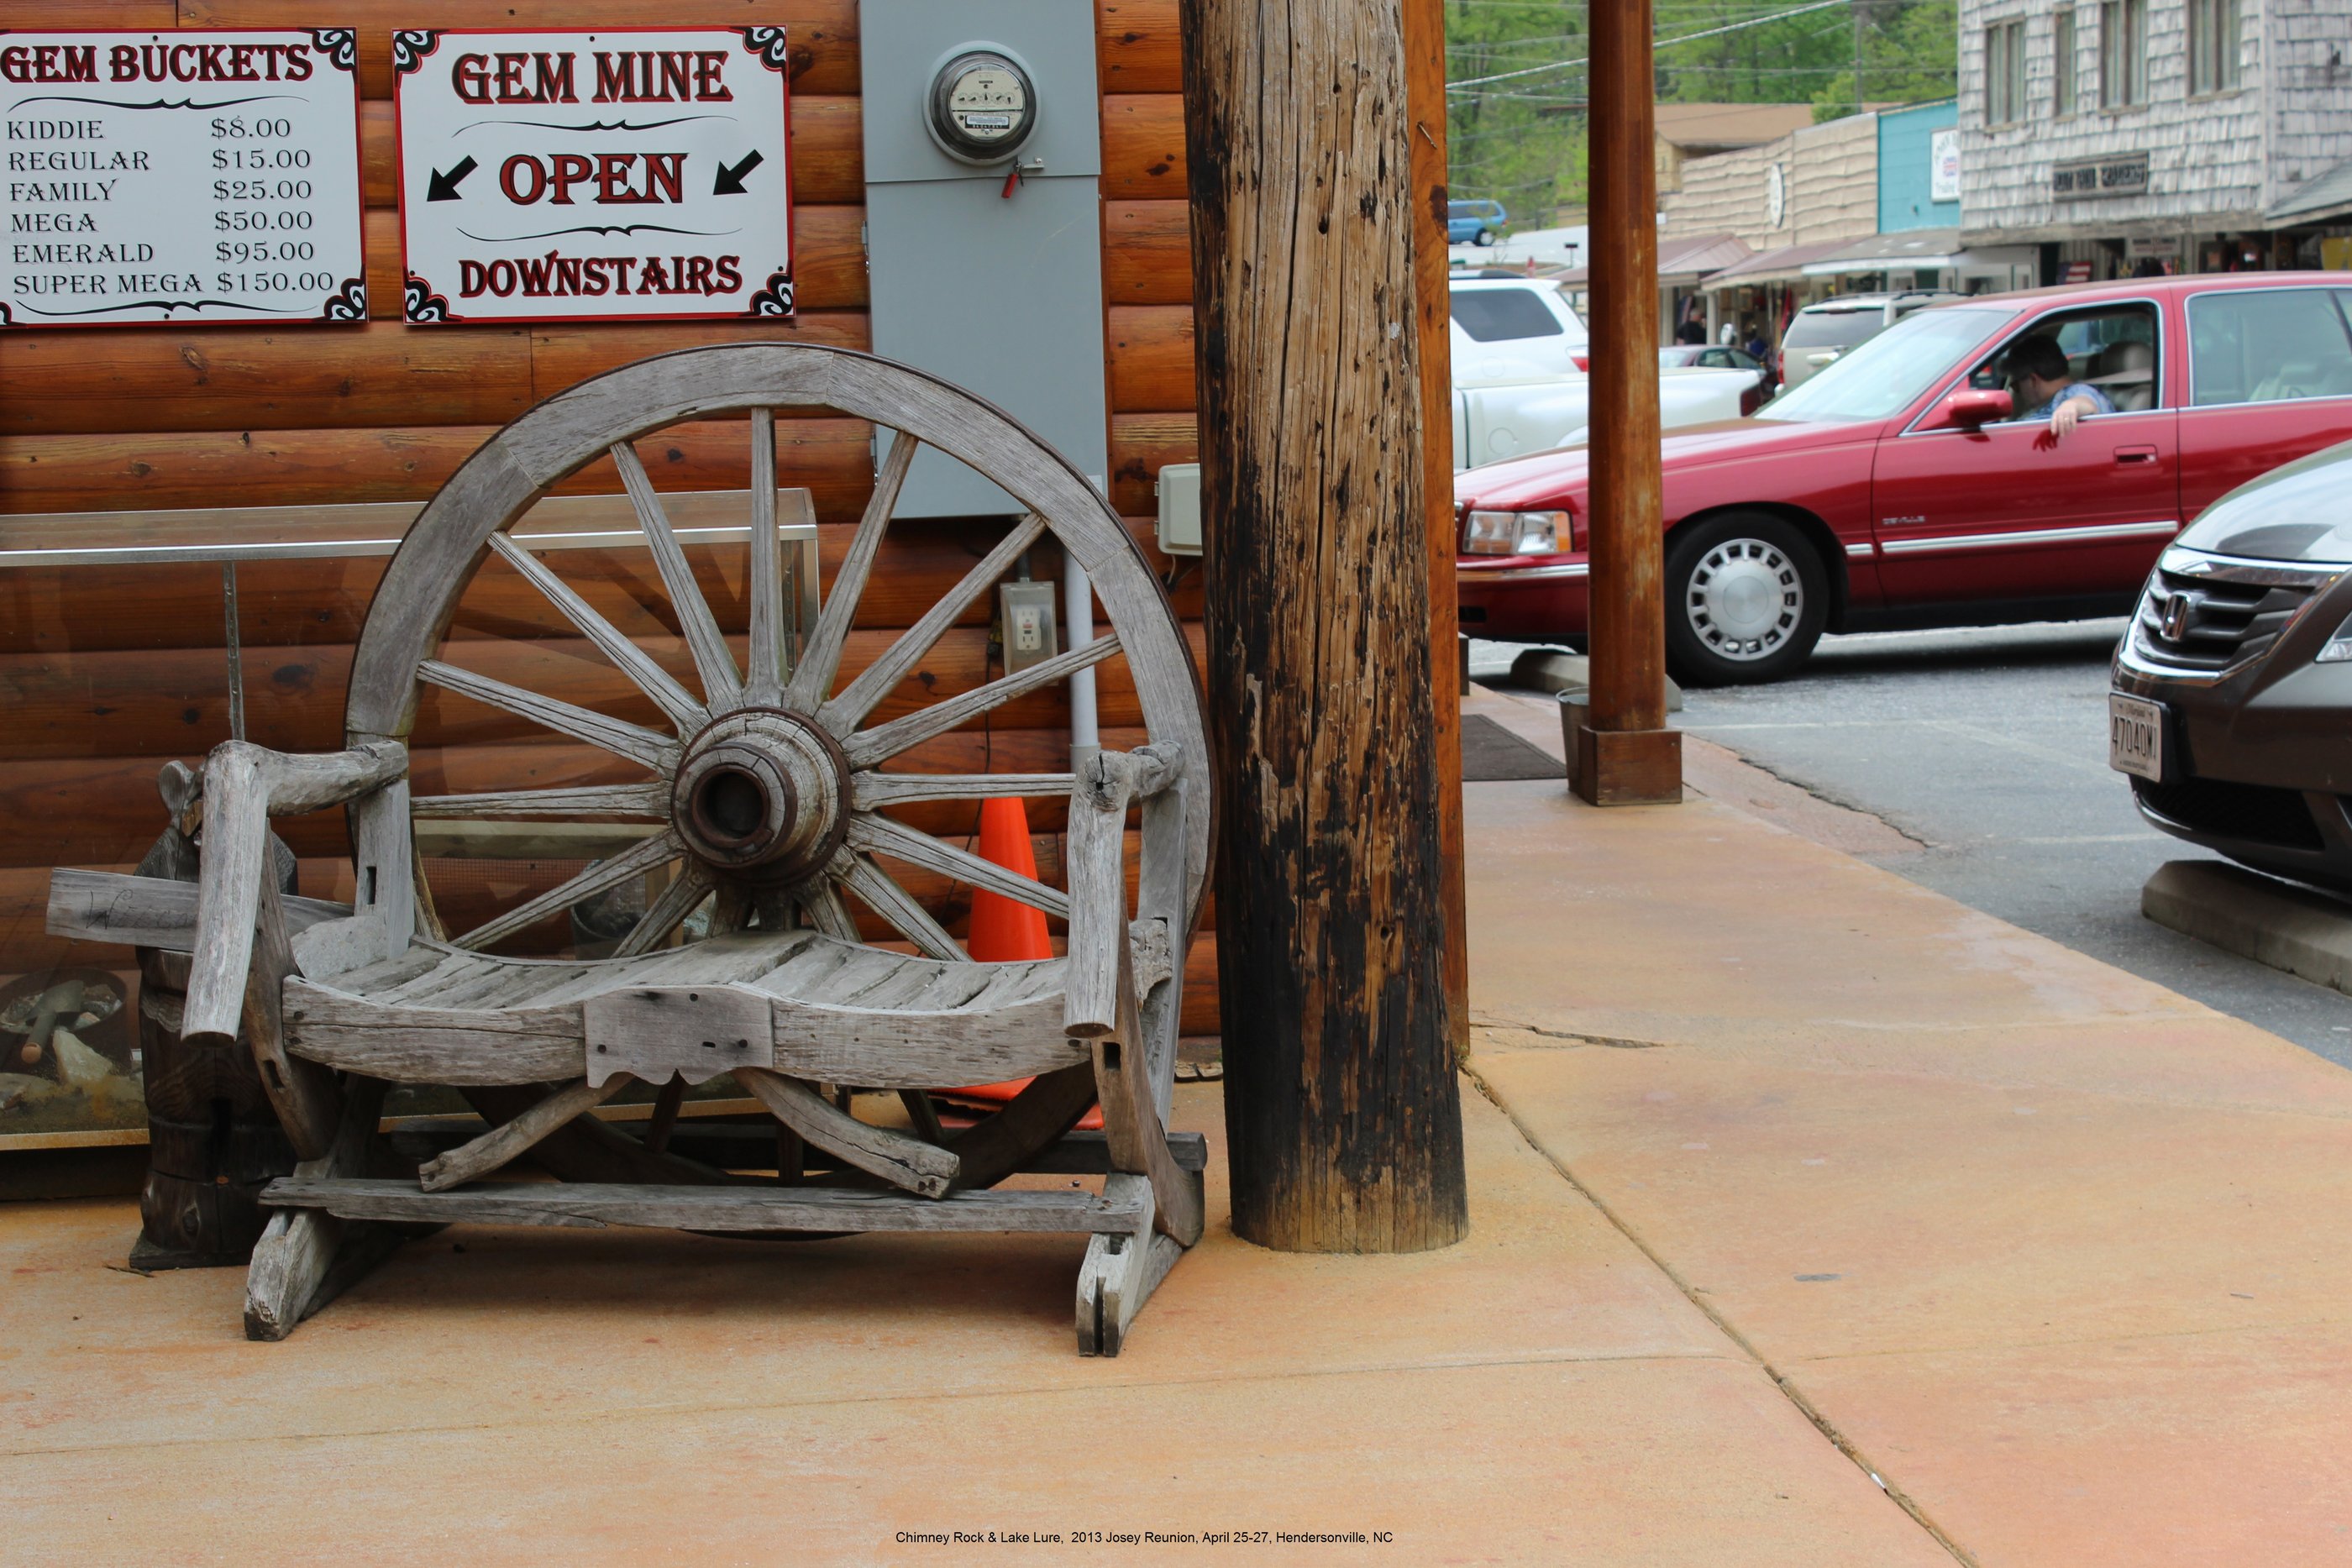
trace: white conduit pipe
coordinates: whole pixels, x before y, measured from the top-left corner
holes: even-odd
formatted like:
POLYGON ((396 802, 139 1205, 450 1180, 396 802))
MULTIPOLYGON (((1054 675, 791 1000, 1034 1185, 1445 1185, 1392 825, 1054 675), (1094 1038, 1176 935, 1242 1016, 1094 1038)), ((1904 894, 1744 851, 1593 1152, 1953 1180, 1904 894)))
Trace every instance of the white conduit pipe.
MULTIPOLYGON (((1082 770, 1099 750, 1095 668, 1089 667, 1072 674, 1067 680, 1073 772, 1082 770)), ((1073 555, 1064 554, 1064 646, 1074 650, 1094 640, 1091 584, 1084 569, 1073 555)))

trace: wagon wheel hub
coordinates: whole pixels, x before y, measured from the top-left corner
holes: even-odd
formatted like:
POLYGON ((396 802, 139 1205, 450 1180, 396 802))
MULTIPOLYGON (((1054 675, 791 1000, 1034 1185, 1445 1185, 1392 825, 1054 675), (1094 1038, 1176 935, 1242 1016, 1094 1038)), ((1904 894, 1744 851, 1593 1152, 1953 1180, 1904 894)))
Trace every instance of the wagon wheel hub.
POLYGON ((824 727, 804 716, 782 709, 751 708, 728 714, 688 739, 671 784, 671 821, 688 852, 715 869, 769 884, 800 883, 818 874, 840 848, 848 831, 849 768, 840 746, 824 727))

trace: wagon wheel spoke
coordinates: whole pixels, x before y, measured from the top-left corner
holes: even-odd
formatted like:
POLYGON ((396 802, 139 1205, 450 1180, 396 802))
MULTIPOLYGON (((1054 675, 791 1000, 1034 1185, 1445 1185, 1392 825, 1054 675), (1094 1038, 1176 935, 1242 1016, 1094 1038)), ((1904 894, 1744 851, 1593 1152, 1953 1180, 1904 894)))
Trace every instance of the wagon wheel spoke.
POLYGON ((614 956, 624 957, 638 956, 654 948, 667 937, 713 890, 714 881, 699 862, 687 858, 677 875, 615 948, 614 956))
POLYGON ((883 854, 990 891, 1056 917, 1067 919, 1070 906, 1067 894, 893 820, 870 813, 860 813, 851 819, 847 842, 855 849, 883 854))
POLYGON ((1050 659, 878 727, 849 736, 842 741, 845 754, 852 769, 867 769, 920 743, 950 730, 1013 699, 1095 665, 1119 649, 1119 640, 1115 632, 1050 659))
POLYGON ((782 628, 783 592, 780 541, 777 534, 775 434, 772 410, 761 408, 751 411, 751 501, 748 581, 750 622, 744 699, 753 705, 774 706, 782 700, 783 641, 782 628))
POLYGON ((845 848, 827 867, 827 874, 850 891, 928 956, 955 962, 970 962, 968 955, 922 905, 861 852, 845 848))
POLYGON ((1004 774, 886 774, 868 771, 852 777, 852 809, 867 811, 885 805, 961 799, 1067 797, 1074 786, 1075 776, 1068 773, 1004 774))
POLYGON ((677 680, 520 543, 502 532, 490 535, 489 547, 543 594, 582 632, 663 710, 681 735, 691 734, 708 721, 706 710, 677 680))
POLYGON ((837 736, 847 736, 906 677, 969 606, 982 594, 1045 533, 1045 520, 1033 512, 856 678, 818 711, 817 718, 837 736))
POLYGON ((756 905, 751 892, 739 883, 722 882, 717 885, 709 927, 710 935, 714 936, 731 934, 744 930, 751 923, 756 912, 756 905))
POLYGON ((785 706, 803 713, 815 713, 830 694, 849 632, 908 469, 919 444, 912 436, 898 432, 876 480, 874 491, 830 594, 826 597, 786 692, 785 706))
POLYGON ((534 897, 456 939, 454 946, 476 950, 484 949, 546 916, 566 909, 583 899, 634 877, 660 868, 683 856, 684 848, 674 833, 665 832, 629 850, 592 865, 558 886, 534 897))
MULTIPOLYGON (((613 444, 608 452, 618 469, 675 610, 704 688, 708 706, 716 709, 738 698, 743 685, 730 652, 676 538, 658 497, 633 445, 625 440, 613 444)), ((772 484, 768 503, 772 511, 772 484)))
POLYGON ((856 943, 861 940, 856 921, 835 887, 829 883, 821 883, 799 895, 800 908, 811 925, 824 936, 846 942, 856 943))
POLYGON ((643 783, 416 797, 411 802, 412 816, 422 819, 453 818, 513 820, 606 816, 665 821, 668 813, 668 790, 662 783, 643 783))
POLYGON ((656 732, 435 660, 425 660, 416 667, 420 679, 488 705, 659 771, 675 750, 677 743, 656 732))

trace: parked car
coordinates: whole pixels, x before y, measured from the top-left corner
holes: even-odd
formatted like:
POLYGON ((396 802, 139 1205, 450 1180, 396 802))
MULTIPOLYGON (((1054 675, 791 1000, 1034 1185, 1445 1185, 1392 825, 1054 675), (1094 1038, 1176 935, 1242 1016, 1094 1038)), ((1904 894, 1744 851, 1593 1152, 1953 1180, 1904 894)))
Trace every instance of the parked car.
MULTIPOLYGON (((1581 443, 1589 434, 1591 377, 1581 373, 1564 377, 1455 389, 1454 392, 1454 451, 1455 470, 1581 443)), ((1661 427, 1670 430, 1737 419, 1754 390, 1752 379, 1739 371, 1690 368, 1660 371, 1661 427)))
POLYGON ((1556 283, 1545 278, 1514 276, 1450 278, 1452 380, 1455 387, 1580 374, 1587 369, 1589 340, 1586 326, 1556 283))
POLYGON ((1661 371, 1699 369, 1742 371, 1748 378, 1738 411, 1740 414, 1753 413, 1771 395, 1765 366, 1743 349, 1728 346, 1673 345, 1658 350, 1661 371))
MULTIPOLYGON (((1916 311, 1749 417, 1668 434, 1664 444, 1666 641, 1670 668, 1687 685, 1771 680, 1795 670, 1823 632, 2068 619, 2130 611, 2160 549, 2221 496, 2250 479, 2352 436, 2352 341, 2344 275, 2273 273, 2142 279, 1966 299, 1916 311), (2118 407, 2054 442, 2045 422, 2013 420, 2002 356, 2035 334, 2055 338, 2076 378, 2099 383, 2118 407)), ((1460 619, 1473 634, 1507 640, 1571 641, 1586 632, 1587 455, 1570 449, 1490 465, 1458 476, 1460 619)))
POLYGON ((1508 221, 1507 214, 1499 203, 1490 200, 1461 200, 1448 202, 1447 240, 1449 244, 1473 244, 1484 246, 1493 246, 1508 221))
MULTIPOLYGON (((1458 468, 1556 447, 1581 438, 1591 420, 1586 327, 1555 282, 1515 272, 1496 277, 1456 276, 1451 282, 1454 466, 1458 468)), ((1737 369, 1693 367, 1661 372, 1661 421, 1668 429, 1738 416, 1759 378, 1737 369)))
POLYGON ((1836 297, 1800 309, 1791 319, 1780 344, 1783 391, 1795 388, 1822 368, 1916 310, 1962 297, 1948 290, 1910 290, 1836 297))
POLYGON ((2352 894, 2352 445, 2339 445, 2276 470, 2223 497, 2162 553, 2115 658, 2109 701, 2109 765, 2127 774, 2140 813, 2157 828, 2266 872, 2352 894))

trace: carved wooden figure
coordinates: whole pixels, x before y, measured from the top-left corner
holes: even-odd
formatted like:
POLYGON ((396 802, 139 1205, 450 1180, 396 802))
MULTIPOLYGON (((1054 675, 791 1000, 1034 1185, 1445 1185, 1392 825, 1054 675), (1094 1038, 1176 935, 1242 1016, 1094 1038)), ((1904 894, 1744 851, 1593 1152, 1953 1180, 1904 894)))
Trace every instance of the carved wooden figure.
MULTIPOLYGON (((239 1040, 226 1048, 186 1043, 180 1033, 190 961, 186 952, 140 946, 139 1024, 150 1139, 149 1169, 141 1191, 142 1233, 131 1250, 131 1266, 143 1270, 245 1265, 268 1220, 259 1196, 269 1181, 290 1173, 297 1161, 265 1093, 248 1042, 239 1040)), ((158 781, 170 821, 138 869, 142 877, 195 883, 200 857, 187 831, 200 779, 184 763, 165 763, 158 781)), ((282 892, 293 889, 296 859, 281 841, 272 839, 271 863, 282 892)))
POLYGON ((479 448, 423 513, 383 576, 352 668, 343 751, 296 757, 235 741, 215 748, 202 776, 197 883, 61 871, 52 879, 51 931, 188 952, 182 1039, 200 1045, 248 1037, 262 1085, 301 1164, 262 1195, 274 1211, 249 1272, 247 1333, 278 1339, 408 1226, 457 1222, 667 1226, 718 1232, 1058 1231, 1090 1234, 1076 1304, 1080 1351, 1114 1354, 1141 1303, 1202 1228, 1200 1140, 1168 1134, 1183 956, 1200 908, 1211 822, 1203 721, 1182 632, 1138 545, 1087 479, 1000 411, 935 378, 867 355, 809 345, 753 343, 691 350, 628 365, 544 402, 479 448), (1025 509, 1001 543, 886 651, 843 682, 844 649, 908 465, 926 444, 990 477, 1025 509), (1048 536, 1087 570, 1109 626, 1056 658, 885 719, 877 716, 941 635, 1028 549, 1048 536), (619 470, 694 674, 689 683, 661 665, 508 531, 552 485, 606 457, 619 470), (856 538, 805 638, 795 638, 781 561, 779 509, 804 510, 803 492, 779 489, 772 411, 824 406, 894 432, 856 538), (1150 744, 1089 758, 1076 774, 942 774, 903 770, 910 749, 1116 654, 1132 674, 1150 744), (683 421, 733 420, 751 450, 746 661, 721 632, 634 444, 683 421), (627 721, 475 671, 481 643, 447 634, 467 582, 493 556, 526 579, 651 702, 659 727, 627 721), (634 764, 631 782, 413 795, 406 747, 425 693, 467 696, 634 764), (636 826, 582 873, 459 932, 442 927, 417 850, 422 823, 636 826), (1066 796, 1071 825, 1067 892, 1012 873, 913 827, 886 808, 997 795, 1066 796), (982 885, 1068 921, 1067 956, 1024 964, 973 963, 891 866, 982 885), (678 1088, 729 1076, 777 1118, 774 1177, 706 1164, 671 1148, 678 1088), (352 816, 357 902, 349 907, 288 896, 266 872, 268 818, 342 804, 352 816), (550 917, 649 873, 667 881, 610 957, 515 957, 499 950, 550 917), (404 1168, 376 1128, 388 1082, 456 1087, 486 1118, 478 1135, 404 1168), (941 1131, 928 1091, 1026 1076, 1033 1085, 976 1125, 941 1131), (634 1138, 585 1113, 635 1081, 665 1087, 649 1136, 634 1138), (914 1131, 860 1121, 826 1088, 901 1092, 914 1131), (1104 1191, 1000 1189, 1022 1169, 1103 1173, 1104 1191), (491 1180, 526 1153, 558 1183, 491 1180), (1127 895, 1129 807, 1141 817, 1134 906, 1127 895), (887 947, 861 941, 856 905, 901 939, 887 947), (1106 1134, 1064 1139, 1099 1097, 1106 1134))

